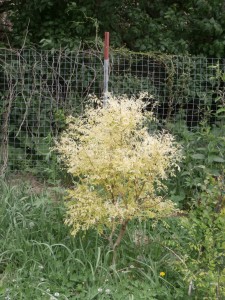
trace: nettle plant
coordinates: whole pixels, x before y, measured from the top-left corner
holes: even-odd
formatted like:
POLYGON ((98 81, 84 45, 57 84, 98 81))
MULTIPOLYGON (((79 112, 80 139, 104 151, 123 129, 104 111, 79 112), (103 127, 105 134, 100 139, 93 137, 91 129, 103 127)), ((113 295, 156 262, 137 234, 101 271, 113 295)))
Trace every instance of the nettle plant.
POLYGON ((162 193, 165 188, 164 182, 169 176, 174 175, 182 156, 180 147, 171 134, 165 132, 149 133, 148 127, 149 121, 153 120, 153 113, 146 111, 147 102, 142 100, 146 95, 130 99, 125 96, 115 97, 110 95, 107 106, 103 107, 97 99, 92 100, 98 105, 88 104, 83 115, 77 118, 69 117, 68 122, 68 128, 62 135, 60 139, 56 144, 56 149, 61 156, 62 160, 68 167, 68 172, 78 179, 73 189, 69 190, 66 198, 67 214, 65 222, 71 227, 71 234, 76 235, 80 230, 85 231, 91 228, 96 228, 99 234, 106 234, 114 254, 114 264, 116 249, 124 236, 128 223, 133 219, 143 220, 149 218, 159 218, 167 216, 177 211, 172 201, 166 200, 162 193))

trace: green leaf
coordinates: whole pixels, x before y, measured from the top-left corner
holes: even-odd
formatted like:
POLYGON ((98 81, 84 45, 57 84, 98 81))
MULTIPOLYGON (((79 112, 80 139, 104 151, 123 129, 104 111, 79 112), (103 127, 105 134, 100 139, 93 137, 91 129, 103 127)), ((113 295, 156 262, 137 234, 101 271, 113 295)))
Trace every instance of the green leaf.
POLYGON ((221 78, 225 83, 225 72, 221 77, 221 78))
POLYGON ((208 161, 211 162, 213 162, 224 163, 225 161, 222 157, 218 156, 211 155, 208 157, 208 161))
POLYGON ((216 112, 217 115, 225 112, 225 107, 221 107, 223 108, 219 108, 216 112))
POLYGON ((205 159, 205 155, 204 155, 200 153, 196 153, 196 154, 191 155, 192 158, 196 160, 201 160, 205 159))

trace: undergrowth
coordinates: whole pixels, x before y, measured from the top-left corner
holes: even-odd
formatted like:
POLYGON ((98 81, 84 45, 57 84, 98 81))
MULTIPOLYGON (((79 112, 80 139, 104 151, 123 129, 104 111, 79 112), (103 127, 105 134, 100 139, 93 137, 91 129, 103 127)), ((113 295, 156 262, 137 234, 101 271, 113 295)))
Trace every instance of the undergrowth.
POLYGON ((178 272, 172 270, 172 263, 175 258, 174 254, 158 243, 153 242, 157 235, 153 235, 152 224, 145 223, 141 225, 136 221, 132 222, 124 238, 124 242, 118 252, 119 259, 117 269, 111 266, 112 254, 104 240, 99 237, 94 231, 88 231, 84 237, 80 233, 74 238, 69 234, 69 229, 64 223, 65 208, 62 201, 52 200, 48 193, 32 194, 28 186, 10 187, 2 181, 0 187, 1 192, 0 199, 1 203, 0 210, 0 299, 38 299, 122 299, 186 299, 187 287, 178 272))
POLYGON ((152 221, 140 222, 134 219, 129 225, 121 246, 118 250, 118 262, 116 268, 112 264, 112 252, 106 240, 102 238, 93 230, 88 230, 85 235, 79 233, 74 237, 70 236, 69 227, 64 224, 66 210, 62 199, 62 191, 58 198, 53 196, 48 190, 34 194, 28 183, 11 187, 4 182, 0 182, 0 291, 0 299, 15 300, 26 300, 30 299, 39 300, 67 299, 74 300, 101 300, 105 299, 126 300, 147 300, 176 299, 183 300, 187 299, 223 300, 225 295, 225 257, 224 253, 225 241, 224 231, 225 225, 224 208, 223 179, 209 177, 204 183, 206 188, 199 194, 199 201, 187 212, 181 216, 165 218, 160 221, 152 221))

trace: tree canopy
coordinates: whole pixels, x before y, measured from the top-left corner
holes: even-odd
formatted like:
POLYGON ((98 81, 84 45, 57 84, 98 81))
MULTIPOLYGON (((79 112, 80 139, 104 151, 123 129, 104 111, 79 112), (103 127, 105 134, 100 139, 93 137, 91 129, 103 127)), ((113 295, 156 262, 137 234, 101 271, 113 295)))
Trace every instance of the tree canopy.
POLYGON ((188 54, 223 57, 225 53, 225 0, 179 0, 175 1, 171 0, 116 0, 112 1, 108 0, 63 0, 1 0, 0 5, 0 12, 7 16, 7 21, 12 26, 6 26, 5 16, 2 20, 2 28, 1 37, 3 42, 12 46, 20 46, 24 44, 35 44, 48 49, 62 47, 73 48, 82 41, 96 41, 97 37, 102 37, 104 31, 111 31, 111 44, 115 47, 125 47, 134 51, 156 51, 174 54, 188 54))

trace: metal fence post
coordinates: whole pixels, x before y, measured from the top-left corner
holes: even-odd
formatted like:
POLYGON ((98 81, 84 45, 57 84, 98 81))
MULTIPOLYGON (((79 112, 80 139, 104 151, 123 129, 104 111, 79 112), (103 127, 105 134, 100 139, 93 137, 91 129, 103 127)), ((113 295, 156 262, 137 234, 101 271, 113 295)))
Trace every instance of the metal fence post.
POLYGON ((104 82, 103 99, 103 106, 105 107, 107 105, 108 97, 108 90, 109 72, 109 32, 105 32, 104 49, 104 82))

